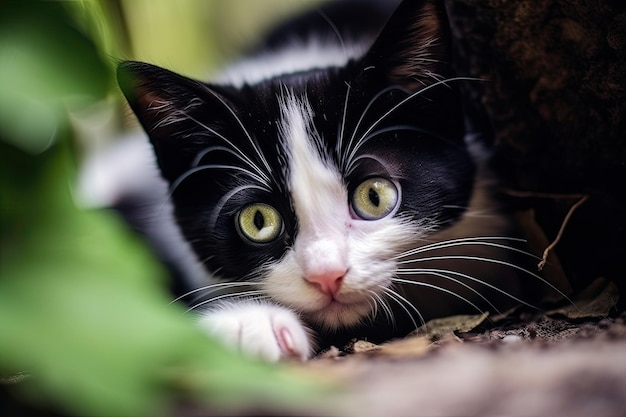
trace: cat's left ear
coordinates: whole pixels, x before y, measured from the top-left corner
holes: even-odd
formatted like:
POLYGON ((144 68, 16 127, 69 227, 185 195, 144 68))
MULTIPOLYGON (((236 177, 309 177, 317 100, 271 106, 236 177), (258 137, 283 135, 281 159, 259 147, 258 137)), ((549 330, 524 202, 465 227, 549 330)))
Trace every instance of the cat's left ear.
POLYGON ((390 84, 399 85, 411 90, 415 90, 431 84, 439 79, 448 78, 453 72, 451 68, 451 43, 446 14, 442 1, 426 0, 404 0, 398 7, 386 24, 377 39, 363 59, 363 71, 376 71, 386 79, 390 84))

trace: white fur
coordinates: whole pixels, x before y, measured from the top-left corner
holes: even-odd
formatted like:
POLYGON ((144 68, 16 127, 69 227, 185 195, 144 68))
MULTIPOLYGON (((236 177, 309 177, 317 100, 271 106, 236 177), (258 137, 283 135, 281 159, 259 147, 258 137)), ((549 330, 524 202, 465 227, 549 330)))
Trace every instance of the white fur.
POLYGON ((154 190, 166 190, 167 186, 160 176, 149 140, 143 133, 122 138, 111 146, 88 155, 81 171, 78 184, 77 194, 81 204, 90 208, 111 207, 128 195, 139 193, 143 194, 150 193, 154 190))
POLYGON ((349 59, 361 56, 367 50, 367 43, 349 44, 342 45, 336 40, 310 39, 306 41, 294 41, 288 46, 276 51, 268 51, 260 55, 243 59, 236 63, 230 65, 216 77, 216 82, 240 87, 246 84, 256 84, 280 75, 315 69, 338 67, 345 65, 349 59))
POLYGON ((199 324, 210 334, 216 337, 226 345, 239 350, 244 354, 273 362, 283 359, 289 358, 303 361, 309 358, 312 352, 312 344, 309 339, 309 332, 301 323, 295 313, 286 308, 266 303, 248 301, 233 303, 225 303, 200 315, 199 324))
POLYGON ((299 228, 294 245, 280 261, 266 267, 265 291, 275 300, 299 312, 308 319, 322 326, 333 329, 355 325, 367 318, 374 311, 376 295, 382 296, 389 286, 397 268, 393 256, 414 244, 419 235, 419 228, 397 218, 389 217, 375 221, 366 221, 353 218, 350 213, 347 189, 337 169, 328 157, 314 144, 320 139, 312 127, 313 112, 305 97, 299 98, 288 95, 280 99, 283 109, 281 140, 289 155, 289 188, 298 220, 299 228), (307 281, 307 274, 328 269, 347 270, 340 291, 332 297, 307 281))
POLYGON ((347 202, 347 191, 337 170, 325 155, 321 155, 314 143, 321 141, 316 132, 311 131, 313 113, 306 101, 300 102, 293 97, 288 97, 283 103, 283 138, 289 157, 289 187, 299 226, 298 236, 296 242, 298 262, 305 275, 316 274, 332 271, 347 270, 345 233, 346 225, 351 220, 347 202))

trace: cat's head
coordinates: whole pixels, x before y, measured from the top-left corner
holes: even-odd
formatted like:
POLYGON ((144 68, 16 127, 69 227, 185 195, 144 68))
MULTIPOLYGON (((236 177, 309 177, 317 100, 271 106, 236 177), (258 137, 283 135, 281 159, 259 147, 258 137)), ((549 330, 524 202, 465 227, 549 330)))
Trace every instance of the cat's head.
POLYGON ((430 233, 455 221, 465 206, 472 189, 473 167, 463 142, 464 130, 460 100, 453 87, 449 39, 442 10, 431 1, 406 0, 401 4, 366 53, 339 66, 313 68, 240 86, 205 84, 147 64, 128 62, 120 65, 119 78, 123 92, 151 139, 162 174, 171 185, 176 216, 182 231, 207 269, 226 281, 257 281, 266 296, 298 311, 309 321, 330 329, 354 325, 370 315, 391 286, 397 267, 396 257, 430 233))

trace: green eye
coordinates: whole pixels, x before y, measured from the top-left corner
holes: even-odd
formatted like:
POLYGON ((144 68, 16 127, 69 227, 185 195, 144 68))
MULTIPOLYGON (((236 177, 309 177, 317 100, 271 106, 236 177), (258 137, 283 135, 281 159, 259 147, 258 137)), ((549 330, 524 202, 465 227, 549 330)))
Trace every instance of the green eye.
POLYGON ((282 230, 282 218, 276 209, 268 205, 260 203, 256 203, 247 206, 240 211, 238 218, 238 227, 242 235, 253 242, 260 243, 267 243, 277 238, 282 230))
POLYGON ((398 203, 398 190, 392 181, 382 178, 370 178, 359 185, 355 190, 352 196, 352 207, 355 213, 361 218, 365 220, 378 220, 388 215, 394 210, 398 203))

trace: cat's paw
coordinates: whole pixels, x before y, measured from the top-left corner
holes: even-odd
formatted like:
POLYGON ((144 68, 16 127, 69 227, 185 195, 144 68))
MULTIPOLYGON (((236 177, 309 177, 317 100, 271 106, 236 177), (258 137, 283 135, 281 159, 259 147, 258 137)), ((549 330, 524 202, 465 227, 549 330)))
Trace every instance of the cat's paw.
POLYGON ((282 307, 265 303, 243 302, 241 303, 227 303, 216 309, 203 312, 199 320, 200 325, 210 334, 227 345, 239 350, 244 354, 274 362, 284 359, 295 359, 304 361, 309 358, 312 352, 312 344, 310 340, 310 332, 300 321, 294 312, 282 307))

